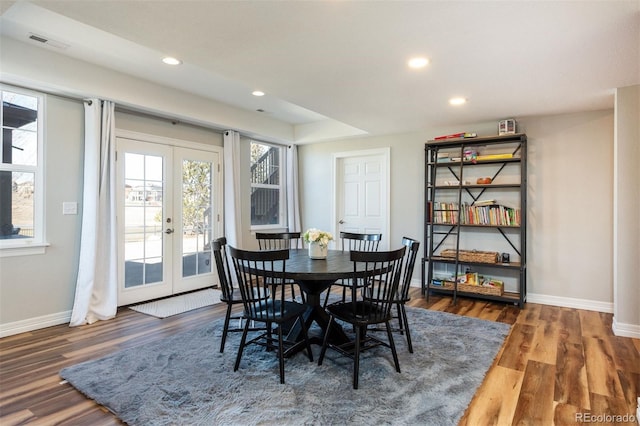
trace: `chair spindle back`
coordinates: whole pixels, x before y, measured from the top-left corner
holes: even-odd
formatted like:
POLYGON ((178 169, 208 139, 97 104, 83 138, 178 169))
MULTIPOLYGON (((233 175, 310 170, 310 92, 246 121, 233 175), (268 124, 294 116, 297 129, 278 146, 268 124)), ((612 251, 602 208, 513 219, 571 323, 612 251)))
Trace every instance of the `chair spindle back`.
POLYGON ((352 232, 340 232, 342 251, 377 251, 383 234, 350 233, 352 232))
POLYGON ((284 292, 280 291, 280 300, 275 301, 272 297, 276 294, 275 288, 284 286, 284 273, 286 269, 286 261, 289 257, 289 249, 269 251, 248 251, 229 247, 230 253, 236 273, 245 311, 245 315, 249 318, 264 321, 269 321, 281 316, 284 312, 284 292))

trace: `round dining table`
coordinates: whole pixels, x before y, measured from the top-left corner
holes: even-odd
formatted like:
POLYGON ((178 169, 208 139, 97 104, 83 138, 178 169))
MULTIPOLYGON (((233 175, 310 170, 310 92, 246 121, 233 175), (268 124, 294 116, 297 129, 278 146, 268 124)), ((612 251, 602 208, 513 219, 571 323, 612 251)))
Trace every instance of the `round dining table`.
MULTIPOLYGON (((284 277, 297 283, 305 296, 305 302, 307 309, 304 316, 308 331, 314 321, 321 329, 322 337, 311 336, 312 343, 321 344, 329 322, 329 315, 322 306, 322 293, 338 280, 351 278, 354 273, 354 264, 350 259, 349 251, 329 250, 326 259, 311 259, 308 254, 308 250, 302 249, 290 249, 289 258, 286 262, 284 277)), ((351 341, 338 324, 334 322, 328 337, 331 342, 337 344, 345 343, 351 341)), ((287 341, 302 341, 302 330, 300 325, 297 321, 290 329, 287 335, 287 341)))

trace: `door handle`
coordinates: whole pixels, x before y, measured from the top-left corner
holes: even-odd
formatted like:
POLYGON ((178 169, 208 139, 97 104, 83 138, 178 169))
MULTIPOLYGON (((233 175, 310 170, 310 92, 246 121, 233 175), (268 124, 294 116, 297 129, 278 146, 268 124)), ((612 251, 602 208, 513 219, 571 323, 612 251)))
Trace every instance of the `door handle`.
POLYGON ((173 229, 167 228, 169 229, 166 229, 165 233, 168 234, 172 234, 174 231, 174 229, 173 229))
POLYGON ((339 223, 340 224, 344 224, 345 223, 344 220, 340 220, 339 223))

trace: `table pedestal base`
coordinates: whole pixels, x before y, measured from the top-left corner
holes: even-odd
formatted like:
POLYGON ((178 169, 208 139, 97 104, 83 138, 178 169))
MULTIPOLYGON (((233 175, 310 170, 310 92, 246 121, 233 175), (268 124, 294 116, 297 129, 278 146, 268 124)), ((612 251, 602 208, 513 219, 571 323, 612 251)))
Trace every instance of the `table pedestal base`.
MULTIPOLYGON (((303 316, 307 330, 310 330, 313 321, 319 326, 322 331, 322 335, 310 337, 311 343, 321 345, 329 323, 330 315, 326 312, 322 306, 321 293, 329 288, 336 280, 321 281, 316 280, 308 282, 302 281, 296 281, 305 295, 306 300, 307 310, 303 316)), ((346 343, 351 340, 345 333, 341 326, 334 322, 329 335, 329 342, 338 345, 346 343)), ((287 335, 287 341, 296 342, 303 340, 301 324, 297 321, 295 322, 287 335)))

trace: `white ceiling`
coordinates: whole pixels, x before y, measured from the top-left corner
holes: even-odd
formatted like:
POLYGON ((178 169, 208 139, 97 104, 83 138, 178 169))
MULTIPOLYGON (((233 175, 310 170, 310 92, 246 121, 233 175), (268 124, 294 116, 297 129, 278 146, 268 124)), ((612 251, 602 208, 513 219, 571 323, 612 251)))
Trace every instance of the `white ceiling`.
POLYGON ((365 132, 374 135, 418 131, 430 128, 506 118, 612 108, 614 88, 640 84, 640 0, 566 1, 132 1, 38 1, 29 2, 2 2, 2 34, 27 42, 29 32, 69 45, 58 52, 249 110, 263 109, 265 114, 294 125, 332 120, 351 126, 354 135, 365 132), (405 63, 414 55, 426 55, 432 63, 422 70, 410 70, 405 63), (172 69, 159 61, 164 54, 180 58, 184 64, 172 69), (468 98, 467 105, 452 108, 447 102, 452 95, 468 98), (249 93, 258 88, 267 95, 257 99, 249 93))

